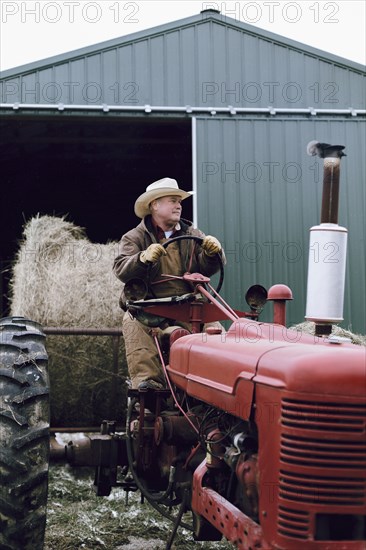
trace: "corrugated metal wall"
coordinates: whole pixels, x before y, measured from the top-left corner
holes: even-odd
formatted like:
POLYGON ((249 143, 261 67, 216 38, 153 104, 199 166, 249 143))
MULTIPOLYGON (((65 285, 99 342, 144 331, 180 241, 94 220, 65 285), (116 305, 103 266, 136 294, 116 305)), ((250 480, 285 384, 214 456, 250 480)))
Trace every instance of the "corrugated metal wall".
POLYGON ((197 16, 185 22, 165 26, 165 32, 148 32, 135 40, 125 37, 107 44, 88 48, 82 54, 72 53, 45 64, 40 63, 18 75, 8 76, 0 84, 1 103, 41 103, 142 105, 146 104, 170 106, 181 105, 208 106, 265 107, 269 106, 303 108, 365 108, 365 74, 355 69, 356 63, 337 63, 332 56, 322 58, 311 48, 300 49, 301 45, 284 39, 282 43, 276 41, 275 36, 265 32, 259 33, 255 28, 216 14, 208 18, 197 16))
MULTIPOLYGON (((267 287, 280 282, 291 286, 295 299, 289 306, 289 323, 302 322, 305 314, 309 229, 320 222, 320 208, 322 191, 323 163, 322 159, 306 156, 306 144, 313 139, 346 145, 347 157, 342 158, 339 224, 348 228, 349 236, 347 272, 343 326, 350 326, 357 332, 365 333, 366 321, 365 304, 366 270, 365 230, 366 224, 366 177, 363 156, 366 149, 366 121, 306 119, 210 119, 197 119, 197 141, 198 223, 204 230, 219 237, 224 243, 228 259, 224 289, 226 299, 237 307, 243 307, 245 291, 250 285, 260 283, 267 287)), ((331 246, 328 251, 330 262, 337 258, 331 246)), ((324 251, 322 257, 326 260, 328 255, 324 251)))

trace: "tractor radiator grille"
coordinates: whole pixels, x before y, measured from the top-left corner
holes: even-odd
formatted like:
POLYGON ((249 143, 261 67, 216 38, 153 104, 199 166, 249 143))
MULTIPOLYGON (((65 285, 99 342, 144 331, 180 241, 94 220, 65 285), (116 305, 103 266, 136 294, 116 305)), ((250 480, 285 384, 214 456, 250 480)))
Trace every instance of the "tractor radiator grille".
POLYGON ((307 512, 295 510, 282 506, 279 507, 278 526, 278 531, 281 535, 301 540, 302 539, 306 540, 308 536, 309 526, 309 515, 307 512))
POLYGON ((284 536, 291 537, 299 540, 306 539, 309 534, 309 513, 318 513, 324 506, 343 507, 353 506, 361 507, 366 505, 366 481, 365 477, 366 465, 366 404, 328 403, 283 398, 281 410, 281 434, 280 457, 278 533, 284 536))
POLYGON ((346 433, 353 433, 357 434, 365 433, 366 423, 366 405, 357 405, 347 404, 298 401, 290 399, 283 399, 282 404, 282 426, 297 428, 304 430, 312 430, 325 432, 346 433))
POLYGON ((366 482, 365 478, 329 477, 310 475, 303 475, 284 470, 280 470, 280 486, 279 493, 282 498, 289 501, 320 505, 360 506, 364 505, 366 501, 365 497, 366 491, 366 482))
POLYGON ((366 440, 362 441, 347 441, 313 438, 309 438, 282 433, 281 444, 281 462, 288 464, 301 465, 313 467, 338 468, 349 470, 357 470, 364 471, 366 468, 366 440))

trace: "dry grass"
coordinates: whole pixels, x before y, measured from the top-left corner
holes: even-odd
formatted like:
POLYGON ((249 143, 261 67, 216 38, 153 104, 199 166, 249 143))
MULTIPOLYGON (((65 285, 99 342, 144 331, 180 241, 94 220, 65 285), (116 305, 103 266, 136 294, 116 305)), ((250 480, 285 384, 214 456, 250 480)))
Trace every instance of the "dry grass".
MULTIPOLYGON (((123 312, 119 307, 118 301, 121 290, 121 284, 112 272, 113 259, 118 253, 118 243, 94 244, 87 239, 83 229, 62 218, 47 216, 37 216, 26 224, 12 272, 11 289, 11 315, 22 316, 35 320, 48 327, 108 328, 121 326, 123 312)), ((120 358, 118 373, 112 373, 112 337, 58 336, 47 336, 51 390, 51 421, 53 426, 95 425, 105 418, 121 418, 124 412, 126 368, 123 345, 120 346, 120 358), (118 384, 119 410, 111 412, 110 400, 111 388, 118 384)))
MULTIPOLYGON (((130 493, 127 506, 125 502, 125 494, 120 488, 113 489, 110 497, 97 497, 94 493, 92 487, 94 471, 88 468, 71 469, 69 466, 51 465, 50 473, 47 525, 44 550, 104 549, 109 550, 164 550, 173 526, 171 522, 162 517, 147 503, 141 504, 139 493, 130 493)), ((174 544, 173 549, 198 550, 228 550, 234 547, 225 541, 214 543, 195 543, 190 531, 179 528, 174 544)), ((188 513, 185 521, 189 522, 191 518, 188 513)))
MULTIPOLYGON (((333 325, 332 331, 332 335, 334 335, 350 339, 353 344, 362 345, 366 346, 366 336, 354 333, 349 330, 343 328, 336 325, 333 325)), ((304 332, 308 334, 315 335, 315 324, 312 322, 304 322, 290 327, 299 332, 304 332)))

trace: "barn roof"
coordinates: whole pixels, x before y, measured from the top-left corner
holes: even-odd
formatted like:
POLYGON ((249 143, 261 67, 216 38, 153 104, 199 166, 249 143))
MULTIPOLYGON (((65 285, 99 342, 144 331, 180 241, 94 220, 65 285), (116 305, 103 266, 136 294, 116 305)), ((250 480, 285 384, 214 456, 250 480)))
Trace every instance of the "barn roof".
POLYGON ((117 47, 130 44, 182 29, 212 22, 242 31, 248 35, 262 39, 275 45, 283 46, 291 50, 306 54, 341 67, 365 73, 365 67, 361 64, 282 36, 240 21, 219 13, 215 10, 206 10, 196 15, 157 26, 134 33, 67 52, 0 72, 0 79, 6 79, 48 67, 94 54, 98 52, 108 51, 117 47))

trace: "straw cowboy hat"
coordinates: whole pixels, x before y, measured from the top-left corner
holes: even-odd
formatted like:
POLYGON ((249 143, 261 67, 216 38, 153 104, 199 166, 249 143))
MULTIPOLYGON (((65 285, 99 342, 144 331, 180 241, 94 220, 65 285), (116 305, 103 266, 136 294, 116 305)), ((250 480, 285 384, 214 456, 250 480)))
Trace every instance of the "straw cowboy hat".
POLYGON ((153 200, 166 196, 179 196, 182 200, 189 197, 193 194, 193 190, 188 192, 181 189, 179 189, 177 181, 171 178, 165 177, 148 185, 145 192, 137 198, 134 208, 135 213, 139 218, 143 218, 150 213, 149 206, 153 200))

